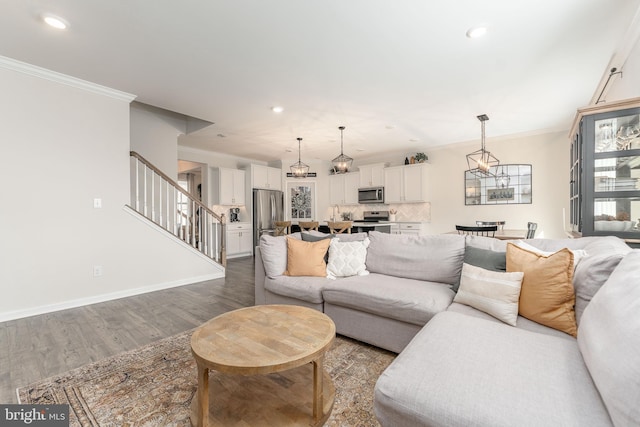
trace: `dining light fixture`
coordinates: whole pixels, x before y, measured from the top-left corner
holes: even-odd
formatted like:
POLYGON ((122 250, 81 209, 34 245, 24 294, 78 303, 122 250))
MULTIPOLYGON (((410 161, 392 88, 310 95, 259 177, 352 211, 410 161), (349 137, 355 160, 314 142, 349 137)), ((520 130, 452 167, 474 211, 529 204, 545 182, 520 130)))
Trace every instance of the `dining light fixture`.
POLYGON ((495 177, 496 185, 499 188, 506 188, 508 187, 510 182, 510 178, 509 174, 505 172, 505 170, 504 165, 500 165, 500 173, 497 173, 497 167, 496 169, 496 173, 495 177))
POLYGON ((490 118, 485 114, 477 116, 481 123, 481 149, 466 155, 468 166, 468 172, 478 177, 483 177, 494 176, 495 172, 491 172, 491 168, 497 168, 499 164, 499 160, 488 151, 485 147, 485 122, 490 118))
POLYGON ((301 151, 300 145, 303 138, 297 137, 299 147, 298 151, 299 153, 299 157, 298 162, 290 166, 291 172, 294 178, 304 178, 308 176, 309 169, 310 167, 301 161, 300 154, 300 149, 301 151))
POLYGON ((348 172, 353 162, 353 158, 348 156, 343 153, 343 132, 346 126, 340 126, 339 128, 341 132, 341 154, 332 160, 333 169, 336 174, 342 174, 348 172))

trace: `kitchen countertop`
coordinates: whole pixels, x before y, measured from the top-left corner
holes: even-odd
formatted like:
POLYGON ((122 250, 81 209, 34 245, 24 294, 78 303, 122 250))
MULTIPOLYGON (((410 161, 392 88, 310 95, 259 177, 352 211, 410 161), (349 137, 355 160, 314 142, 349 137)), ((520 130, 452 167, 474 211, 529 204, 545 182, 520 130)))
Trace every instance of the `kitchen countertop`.
MULTIPOLYGON (((360 220, 353 220, 353 226, 385 226, 397 224, 419 224, 426 223, 423 221, 391 221, 371 222, 367 222, 360 220)), ((325 220, 324 223, 330 222, 330 220, 325 220)))

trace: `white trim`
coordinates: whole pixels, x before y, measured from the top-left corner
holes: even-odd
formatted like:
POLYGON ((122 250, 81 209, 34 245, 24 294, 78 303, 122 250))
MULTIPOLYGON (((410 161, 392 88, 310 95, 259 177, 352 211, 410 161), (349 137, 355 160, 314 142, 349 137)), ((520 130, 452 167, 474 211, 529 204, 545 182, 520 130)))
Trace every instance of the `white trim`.
POLYGON ((91 92, 131 103, 136 97, 136 95, 131 94, 70 76, 40 67, 0 55, 0 68, 3 68, 60 83, 91 92))
POLYGON ((0 322, 8 321, 52 312, 94 304, 113 300, 161 290, 225 277, 223 272, 214 273, 188 278, 131 289, 120 291, 89 297, 76 299, 58 303, 45 305, 26 309, 0 313, 0 322))

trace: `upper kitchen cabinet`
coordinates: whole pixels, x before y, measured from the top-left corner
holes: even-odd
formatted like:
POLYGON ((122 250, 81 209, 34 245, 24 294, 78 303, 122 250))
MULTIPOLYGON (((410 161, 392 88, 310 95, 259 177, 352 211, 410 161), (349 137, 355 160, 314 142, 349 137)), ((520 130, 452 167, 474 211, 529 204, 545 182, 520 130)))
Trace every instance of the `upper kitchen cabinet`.
POLYGON ((353 172, 355 173, 350 173, 331 175, 329 176, 330 190, 330 205, 353 205, 358 204, 358 189, 360 181, 360 174, 353 172))
POLYGON ((428 202, 428 164, 424 163, 384 168, 385 203, 407 203, 428 202))
POLYGON ((266 166, 251 164, 252 188, 265 189, 278 190, 282 191, 282 173, 281 169, 266 166))
POLYGON ((384 172, 385 164, 380 162, 379 164, 375 164, 359 166, 359 188, 374 187, 380 187, 384 186, 384 172))
POLYGON ((605 235, 614 235, 635 243, 639 242, 640 234, 640 97, 627 100, 597 105, 578 110, 571 134, 572 138, 570 174, 570 221, 573 231, 582 236, 605 235))
POLYGON ((212 176, 213 182, 213 204, 224 205, 245 205, 245 182, 246 174, 244 170, 225 168, 213 168, 213 172, 212 176))

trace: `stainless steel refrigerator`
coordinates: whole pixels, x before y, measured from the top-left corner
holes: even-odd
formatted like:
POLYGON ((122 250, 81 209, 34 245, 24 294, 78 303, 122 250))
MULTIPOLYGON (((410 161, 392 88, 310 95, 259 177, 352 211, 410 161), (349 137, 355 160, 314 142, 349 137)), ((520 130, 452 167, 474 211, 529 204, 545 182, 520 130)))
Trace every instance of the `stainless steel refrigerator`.
POLYGON ((264 234, 268 234, 273 235, 275 228, 274 222, 284 220, 284 195, 283 191, 271 190, 253 189, 253 221, 254 247, 258 245, 260 237, 264 234))

